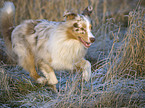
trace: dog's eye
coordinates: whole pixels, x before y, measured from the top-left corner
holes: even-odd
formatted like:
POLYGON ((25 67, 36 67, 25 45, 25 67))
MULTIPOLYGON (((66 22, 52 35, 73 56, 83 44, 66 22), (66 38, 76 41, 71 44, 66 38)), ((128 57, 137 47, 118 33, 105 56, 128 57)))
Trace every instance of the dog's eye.
POLYGON ((84 28, 82 28, 80 29, 84 31, 84 28))
POLYGON ((77 28, 79 27, 77 23, 74 23, 73 26, 77 28))

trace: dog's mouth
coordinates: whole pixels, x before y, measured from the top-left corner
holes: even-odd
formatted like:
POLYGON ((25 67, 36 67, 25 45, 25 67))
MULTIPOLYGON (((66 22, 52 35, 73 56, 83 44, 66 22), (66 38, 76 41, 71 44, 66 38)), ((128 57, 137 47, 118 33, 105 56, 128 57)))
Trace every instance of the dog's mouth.
POLYGON ((78 37, 81 43, 83 43, 83 45, 87 48, 89 48, 91 45, 92 44, 85 41, 80 37, 78 37))

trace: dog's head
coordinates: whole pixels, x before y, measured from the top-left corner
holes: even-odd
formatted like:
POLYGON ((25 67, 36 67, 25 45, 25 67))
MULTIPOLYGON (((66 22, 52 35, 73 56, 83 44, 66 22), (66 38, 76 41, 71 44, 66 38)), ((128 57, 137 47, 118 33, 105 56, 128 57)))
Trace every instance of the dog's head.
POLYGON ((86 48, 89 48, 92 42, 93 43, 95 40, 95 38, 91 31, 92 30, 92 26, 91 23, 90 18, 89 18, 92 12, 92 7, 88 7, 81 13, 83 14, 78 14, 67 11, 64 13, 64 17, 66 17, 66 23, 70 24, 69 25, 69 27, 67 31, 68 38, 75 39, 79 40, 86 48))

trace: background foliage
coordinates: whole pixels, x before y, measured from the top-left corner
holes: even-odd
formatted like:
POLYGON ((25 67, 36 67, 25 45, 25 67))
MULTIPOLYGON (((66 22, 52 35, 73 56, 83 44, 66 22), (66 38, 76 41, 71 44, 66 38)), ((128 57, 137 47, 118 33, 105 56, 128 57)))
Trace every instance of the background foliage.
MULTIPOLYGON (((4 51, 5 51, 4 42, 1 35, 0 42, 0 107, 42 107, 46 108, 50 107, 54 108, 55 107, 59 108, 60 107, 64 108, 69 107, 91 107, 109 107, 113 108, 124 107, 145 107, 145 40, 145 0, 9 0, 15 3, 16 8, 15 21, 16 25, 20 24, 23 20, 28 19, 47 19, 51 21, 62 21, 65 19, 62 17, 65 10, 69 10, 77 13, 81 13, 83 9, 89 5, 93 6, 94 10, 91 17, 93 25, 93 33, 96 38, 95 44, 90 47, 86 56, 86 58, 91 62, 92 66, 92 78, 90 82, 83 82, 80 72, 75 73, 62 71, 56 72, 57 78, 60 80, 56 87, 59 89, 58 93, 54 93, 48 86, 40 85, 36 84, 29 76, 29 73, 24 70, 20 67, 9 61, 4 51)), ((5 0, 0 0, 0 7, 2 7, 5 0)))

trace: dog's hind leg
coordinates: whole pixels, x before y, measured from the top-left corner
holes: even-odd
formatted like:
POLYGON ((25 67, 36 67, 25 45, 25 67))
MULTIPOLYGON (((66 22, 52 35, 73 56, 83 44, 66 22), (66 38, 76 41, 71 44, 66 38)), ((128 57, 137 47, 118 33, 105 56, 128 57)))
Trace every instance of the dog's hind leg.
POLYGON ((47 82, 47 79, 43 77, 40 77, 36 71, 35 66, 34 58, 32 54, 30 52, 26 54, 28 55, 24 56, 25 55, 21 56, 19 54, 19 65, 23 67, 26 71, 28 71, 30 75, 37 83, 44 84, 47 82))
MULTIPOLYGON (((20 56, 19 54, 19 65, 23 67, 25 70, 29 72, 31 77, 35 80, 37 81, 41 79, 41 80, 45 78, 41 78, 36 71, 35 67, 34 58, 32 54, 31 53, 27 53, 27 55, 25 56, 20 56)), ((42 81, 41 83, 43 83, 42 81)))
POLYGON ((42 79, 41 80, 45 78, 41 78, 36 71, 35 67, 35 63, 34 56, 31 51, 29 47, 27 42, 24 40, 23 41, 19 41, 19 43, 14 43, 13 46, 13 50, 17 56, 18 58, 18 64, 24 68, 25 70, 29 72, 31 77, 35 80, 37 81, 38 79, 42 79))
POLYGON ((55 86, 58 82, 57 78, 56 77, 55 73, 51 66, 49 66, 46 62, 45 64, 42 60, 40 64, 39 62, 40 69, 46 78, 48 82, 48 85, 52 85, 54 87, 51 87, 55 90, 56 89, 55 86))

